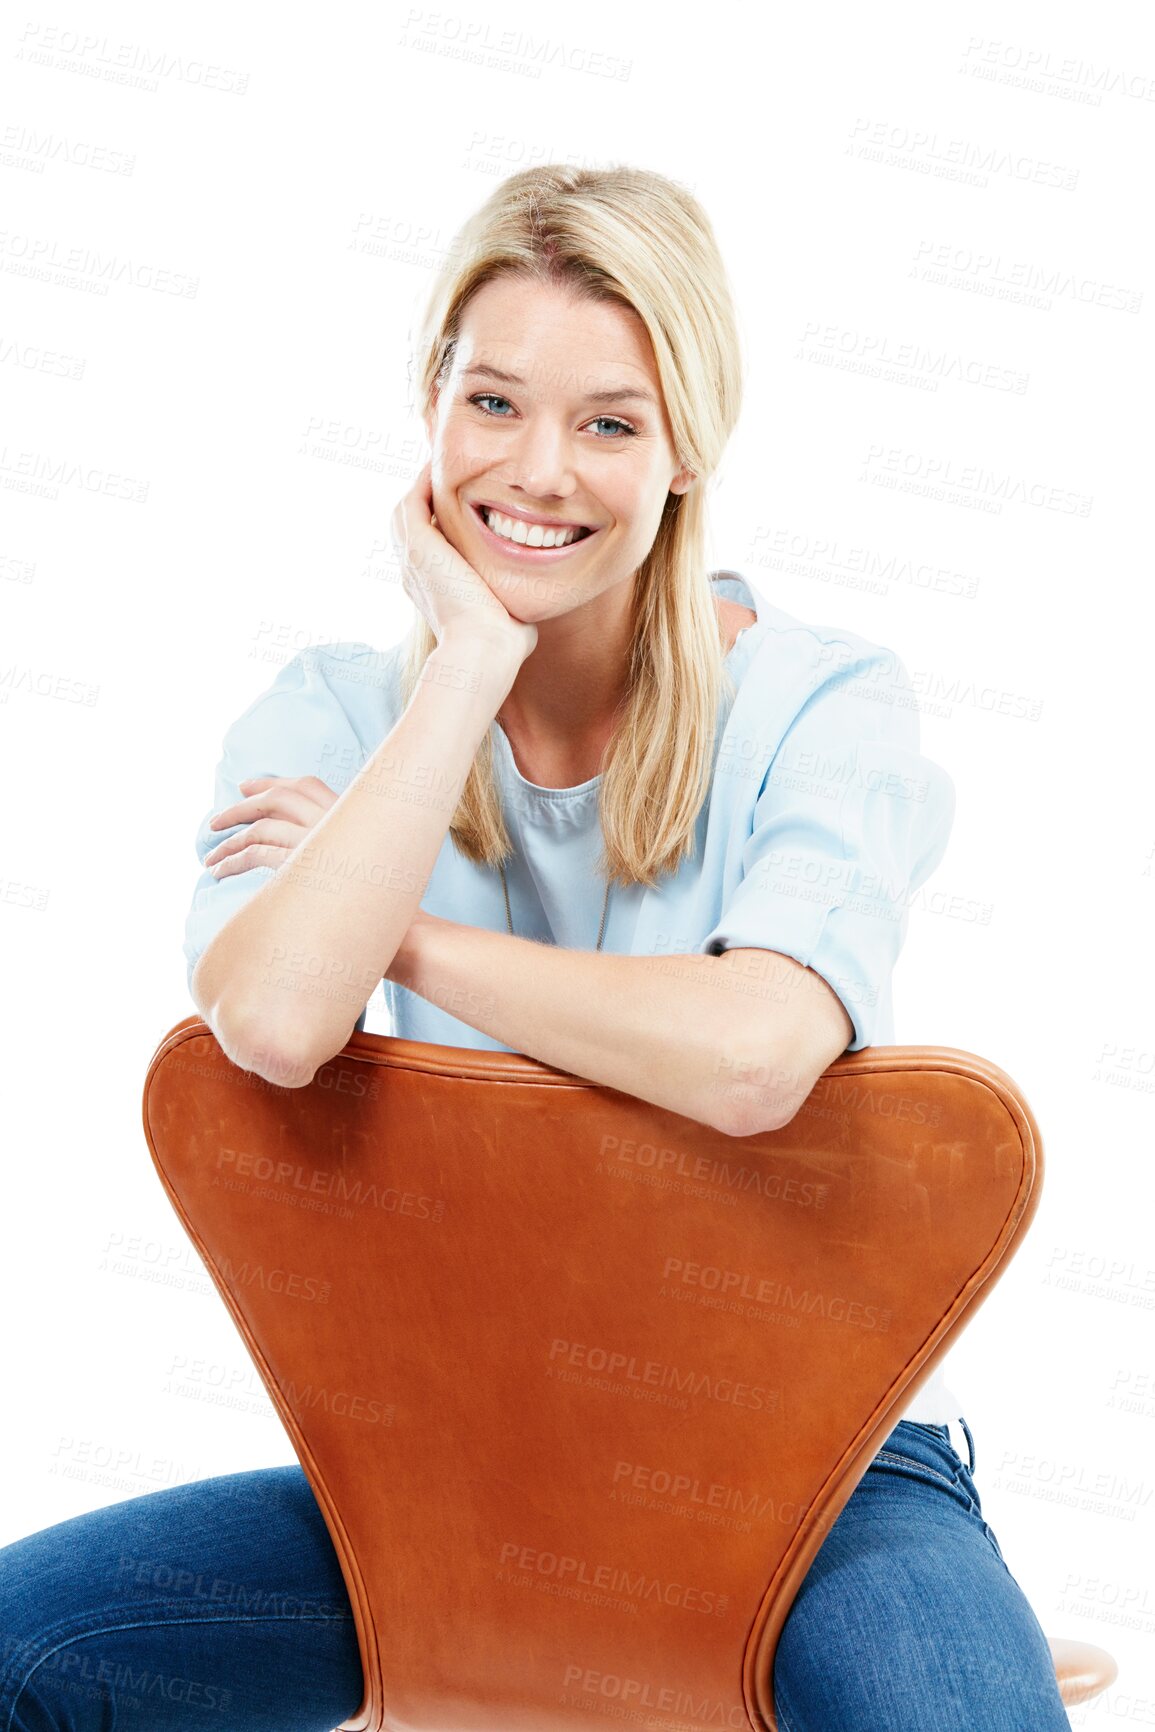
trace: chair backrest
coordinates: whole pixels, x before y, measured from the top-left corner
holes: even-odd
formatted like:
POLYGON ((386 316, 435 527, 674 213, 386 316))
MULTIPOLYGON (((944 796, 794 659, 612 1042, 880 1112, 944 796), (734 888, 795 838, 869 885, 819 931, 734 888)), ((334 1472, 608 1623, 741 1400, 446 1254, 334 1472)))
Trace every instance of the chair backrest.
POLYGON ((144 1131, 163 1185, 230 1311, 283 1422, 330 1530, 353 1605, 366 1681, 364 1703, 346 1727, 434 1732, 572 1732, 621 1714, 775 1732, 771 1671, 777 1637, 810 1562, 889 1430, 1006 1267, 1037 1208, 1043 1169, 1038 1125, 1010 1077, 988 1061, 954 1048, 890 1046, 843 1054, 781 1131, 739 1139, 523 1057, 360 1033, 303 1088, 281 1089, 231 1064, 199 1016, 177 1023, 154 1052, 143 1092, 144 1131))

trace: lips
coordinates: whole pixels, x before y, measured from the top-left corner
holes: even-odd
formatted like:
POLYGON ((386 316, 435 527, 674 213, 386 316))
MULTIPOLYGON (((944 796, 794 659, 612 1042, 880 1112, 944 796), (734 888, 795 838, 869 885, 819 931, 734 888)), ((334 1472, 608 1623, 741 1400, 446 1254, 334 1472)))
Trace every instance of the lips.
POLYGON ((495 513, 516 522, 523 522, 529 527, 538 526, 544 529, 582 529, 592 533, 591 526, 572 520, 555 519, 547 516, 537 517, 520 510, 491 501, 473 501, 474 509, 495 513))

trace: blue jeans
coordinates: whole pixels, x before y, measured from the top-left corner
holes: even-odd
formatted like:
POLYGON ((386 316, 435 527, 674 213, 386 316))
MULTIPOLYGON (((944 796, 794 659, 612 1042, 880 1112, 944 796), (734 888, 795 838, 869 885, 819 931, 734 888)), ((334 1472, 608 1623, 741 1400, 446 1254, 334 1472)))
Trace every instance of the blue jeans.
MULTIPOLYGON (((140 1496, 73 1518, 0 1548, 0 1732, 160 1732, 192 1726, 229 1732, 330 1732, 361 1705, 363 1682, 355 1625, 336 1554, 305 1476, 296 1464, 215 1477, 140 1496)), ((1046 1638, 983 1517, 973 1479, 974 1444, 967 1426, 969 1469, 952 1447, 948 1428, 903 1421, 887 1437, 814 1558, 781 1632, 773 1670, 781 1732, 1069 1732, 1046 1638)))

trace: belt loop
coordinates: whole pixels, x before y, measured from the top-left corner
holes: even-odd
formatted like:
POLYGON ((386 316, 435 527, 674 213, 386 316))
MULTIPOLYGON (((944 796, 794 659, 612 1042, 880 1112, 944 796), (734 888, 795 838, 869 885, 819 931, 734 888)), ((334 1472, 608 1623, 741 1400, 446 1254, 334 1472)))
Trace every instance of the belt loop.
POLYGON ((959 1415, 959 1422, 966 1436, 969 1456, 969 1471, 973 1475, 976 1463, 975 1447, 973 1437, 965 1418, 959 1415))

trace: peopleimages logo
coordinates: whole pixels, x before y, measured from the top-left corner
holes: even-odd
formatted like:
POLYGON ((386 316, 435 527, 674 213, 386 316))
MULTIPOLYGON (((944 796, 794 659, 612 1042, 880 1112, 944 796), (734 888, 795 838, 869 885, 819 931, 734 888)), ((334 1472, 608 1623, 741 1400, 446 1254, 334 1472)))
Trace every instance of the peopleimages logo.
MULTIPOLYGON (((648 1679, 607 1672, 569 1662, 565 1667, 562 1680, 563 1691, 573 1692, 576 1701, 580 1695, 599 1697, 621 1705, 630 1712, 627 1717, 634 1718, 638 1709, 675 1716, 686 1725, 708 1725, 720 1732, 747 1732, 749 1722, 744 1708, 699 1695, 669 1682, 659 1683, 648 1679)), ((583 1707, 596 1705, 581 1703, 583 1707)))
POLYGON ((261 1264, 250 1264, 247 1260, 237 1267, 226 1254, 221 1260, 221 1274, 228 1282, 247 1287, 258 1287, 262 1290, 283 1296, 327 1303, 331 1290, 330 1283, 280 1268, 266 1268, 261 1264))
POLYGON ((323 1412, 372 1424, 392 1426, 396 1418, 396 1404, 349 1393, 344 1390, 331 1391, 323 1387, 314 1387, 311 1383, 301 1386, 289 1379, 280 1387, 285 1398, 294 1411, 323 1412))
POLYGON ((674 1581, 662 1581, 626 1566, 602 1563, 506 1541, 500 1548, 500 1566, 503 1571, 516 1571, 566 1584, 580 1585, 602 1593, 626 1597, 634 1601, 656 1601, 664 1605, 709 1616, 723 1614, 729 1607, 729 1596, 674 1581))
POLYGON ((555 1338, 551 1343, 548 1354, 547 1376, 575 1369, 636 1384, 639 1389, 672 1392, 680 1396, 704 1397, 739 1407, 760 1411, 776 1410, 780 1404, 780 1392, 724 1377, 717 1377, 658 1360, 645 1360, 624 1351, 555 1338))
POLYGON ((439 1221, 444 1211, 444 1200, 390 1186, 383 1187, 349 1176, 343 1171, 309 1167, 301 1163, 271 1157, 223 1145, 218 1153, 217 1167, 242 1178, 251 1178, 262 1184, 281 1187, 356 1205, 366 1204, 384 1211, 421 1219, 439 1221))
MULTIPOLYGON (((808 1207, 823 1208, 829 1195, 830 1184, 819 1181, 799 1181, 793 1175, 765 1169, 744 1161, 733 1162, 717 1156, 610 1135, 601 1138, 599 1149, 602 1158, 638 1168, 742 1193, 756 1193, 769 1201, 783 1201, 808 1207)), ((750 1080, 747 1069, 737 1061, 725 1060, 723 1069, 737 1073, 738 1081, 750 1080)))
POLYGON ((662 1269, 663 1280, 761 1304, 772 1305, 811 1316, 816 1314, 834 1322, 845 1322, 869 1329, 888 1330, 892 1311, 841 1295, 826 1295, 808 1288, 797 1289, 789 1283, 743 1271, 725 1269, 670 1257, 666 1259, 662 1269))

